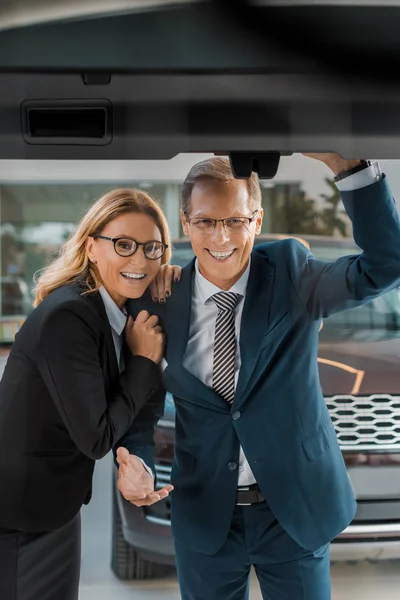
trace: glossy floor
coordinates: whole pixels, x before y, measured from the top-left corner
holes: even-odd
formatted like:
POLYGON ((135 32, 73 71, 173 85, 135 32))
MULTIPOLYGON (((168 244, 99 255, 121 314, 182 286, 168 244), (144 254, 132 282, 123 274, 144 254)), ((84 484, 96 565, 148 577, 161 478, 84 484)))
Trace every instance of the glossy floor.
MULTIPOLYGON (((89 506, 83 509, 83 550, 80 600, 179 600, 180 596, 175 576, 153 582, 129 583, 120 582, 114 577, 110 569, 111 511, 111 473, 112 465, 111 456, 108 456, 96 465, 93 499, 89 506)), ((361 562, 356 564, 336 564, 332 566, 332 600, 376 600, 380 598, 387 600, 398 600, 400 596, 400 562, 369 563, 361 562)), ((251 600, 261 600, 256 579, 253 577, 251 600)))

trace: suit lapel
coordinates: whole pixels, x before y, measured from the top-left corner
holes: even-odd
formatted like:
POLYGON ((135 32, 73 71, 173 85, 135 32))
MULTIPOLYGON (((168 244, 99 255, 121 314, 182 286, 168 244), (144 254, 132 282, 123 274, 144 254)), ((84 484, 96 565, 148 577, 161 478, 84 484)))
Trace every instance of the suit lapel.
POLYGON ((191 316, 191 302, 192 298, 195 258, 182 270, 181 280, 174 288, 171 297, 167 300, 165 315, 165 329, 167 333, 167 343, 166 358, 168 365, 168 370, 184 389, 189 390, 189 396, 200 402, 212 403, 213 407, 226 411, 228 407, 225 401, 215 392, 198 379, 183 366, 183 359, 188 344, 191 316))
POLYGON ((191 312, 191 302, 193 287, 193 279, 194 259, 187 266, 182 269, 181 278, 180 282, 174 288, 166 306, 165 325, 168 336, 166 358, 169 365, 173 366, 182 365, 183 356, 187 346, 189 335, 191 312))
POLYGON ((240 346, 241 364, 234 402, 235 407, 243 403, 246 398, 246 391, 258 357, 260 346, 268 326, 270 307, 272 297, 274 280, 274 268, 268 260, 253 252, 244 306, 242 315, 240 333, 240 346))
POLYGON ((107 362, 107 372, 111 381, 119 375, 119 366, 117 360, 114 342, 113 340, 111 327, 106 313, 104 304, 100 294, 96 292, 87 296, 95 304, 100 316, 104 322, 107 362))

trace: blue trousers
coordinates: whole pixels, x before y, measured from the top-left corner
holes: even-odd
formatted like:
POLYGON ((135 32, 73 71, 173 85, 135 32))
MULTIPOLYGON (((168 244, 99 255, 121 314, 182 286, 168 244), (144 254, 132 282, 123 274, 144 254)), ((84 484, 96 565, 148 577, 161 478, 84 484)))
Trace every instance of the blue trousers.
POLYGON ((247 506, 236 506, 228 537, 222 548, 215 555, 207 555, 193 552, 175 540, 176 562, 182 600, 247 600, 249 596, 250 569, 252 565, 258 578, 263 600, 331 600, 329 544, 313 552, 299 546, 282 528, 273 515, 266 502, 247 506))

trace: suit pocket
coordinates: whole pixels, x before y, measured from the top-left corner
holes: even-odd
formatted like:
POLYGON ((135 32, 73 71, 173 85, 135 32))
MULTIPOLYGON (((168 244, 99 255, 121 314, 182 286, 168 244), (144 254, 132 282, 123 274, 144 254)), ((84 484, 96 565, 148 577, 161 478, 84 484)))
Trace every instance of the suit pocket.
POLYGON ((322 456, 337 442, 335 430, 332 423, 328 422, 314 435, 302 441, 302 446, 307 458, 311 461, 317 461, 322 456))
POLYGON ((273 339, 274 340, 277 337, 284 334, 288 330, 292 324, 292 318, 290 314, 286 313, 277 324, 270 329, 263 337, 261 346, 262 348, 269 345, 273 339))

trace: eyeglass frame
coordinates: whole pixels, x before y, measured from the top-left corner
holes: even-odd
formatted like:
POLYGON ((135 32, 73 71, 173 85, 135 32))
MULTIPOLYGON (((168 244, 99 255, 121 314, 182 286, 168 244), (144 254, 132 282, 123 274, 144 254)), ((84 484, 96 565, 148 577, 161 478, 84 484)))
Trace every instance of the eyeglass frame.
POLYGON ((162 258, 169 246, 163 242, 156 240, 149 240, 145 242, 139 242, 132 238, 128 236, 120 236, 113 238, 101 235, 92 235, 93 239, 102 239, 113 242, 114 246, 114 250, 117 255, 121 257, 126 258, 134 255, 138 251, 139 246, 143 246, 143 253, 145 257, 149 260, 158 260, 162 258), (164 249, 162 253, 159 257, 155 258, 148 257, 144 251, 144 246, 152 242, 156 242, 163 245, 164 249), (120 240, 129 240, 135 243, 136 247, 134 251, 129 254, 125 255, 121 255, 116 249, 116 243, 120 240))
MULTIPOLYGON (((248 225, 250 225, 256 218, 260 211, 258 208, 251 217, 237 216, 228 217, 223 219, 217 219, 206 217, 198 217, 198 220, 206 219, 213 222, 212 229, 215 230, 218 223, 222 221, 224 229, 227 229, 225 221, 233 219, 244 219, 248 220, 248 225)), ((190 221, 197 218, 195 217, 189 217, 187 213, 183 213, 185 214, 186 221, 191 227, 196 225, 191 225, 190 221)))

